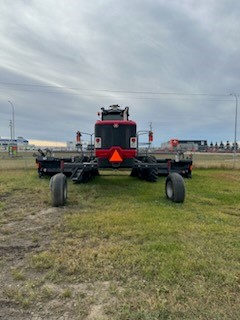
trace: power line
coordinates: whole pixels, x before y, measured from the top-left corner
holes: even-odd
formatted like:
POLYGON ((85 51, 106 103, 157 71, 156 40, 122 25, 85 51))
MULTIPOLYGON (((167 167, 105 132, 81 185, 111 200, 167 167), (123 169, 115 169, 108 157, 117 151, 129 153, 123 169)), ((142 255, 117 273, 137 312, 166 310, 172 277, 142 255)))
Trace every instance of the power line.
MULTIPOLYGON (((145 91, 140 91, 120 90, 100 89, 85 88, 77 87, 56 86, 50 85, 27 84, 15 83, 4 82, 0 82, 0 84, 7 86, 29 87, 33 87, 59 89, 87 91, 103 92, 114 93, 122 93, 126 94, 127 93, 132 94, 136 94, 157 95, 166 95, 187 96, 207 96, 224 97, 229 96, 229 94, 211 93, 197 93, 177 92, 165 92, 145 91)), ((17 90, 21 90, 25 91, 24 89, 19 89, 17 90)), ((27 90, 30 91, 32 90, 27 90)))
MULTIPOLYGON (((85 97, 93 97, 105 99, 108 98, 132 100, 157 100, 164 99, 181 101, 192 101, 192 99, 199 101, 213 101, 224 102, 222 101, 230 102, 233 100, 229 98, 227 100, 227 95, 223 95, 221 100, 220 96, 216 96, 216 98, 213 98, 215 97, 211 95, 205 96, 199 96, 195 95, 190 97, 190 95, 183 97, 182 97, 175 95, 171 96, 173 97, 168 97, 156 96, 152 97, 148 96, 149 97, 140 96, 142 97, 134 96, 115 96, 95 94, 91 94, 76 92, 60 92, 45 90, 36 90, 20 89, 20 91, 31 93, 36 92, 34 93, 53 94, 65 94, 73 96, 73 95, 85 97)), ((18 89, 14 90, 18 92, 18 89)))

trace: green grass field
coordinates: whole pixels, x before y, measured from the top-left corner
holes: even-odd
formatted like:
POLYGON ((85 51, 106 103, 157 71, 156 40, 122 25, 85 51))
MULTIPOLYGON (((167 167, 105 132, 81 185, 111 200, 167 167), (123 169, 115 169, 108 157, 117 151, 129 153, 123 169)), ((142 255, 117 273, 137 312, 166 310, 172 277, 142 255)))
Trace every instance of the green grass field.
POLYGON ((186 180, 187 197, 184 204, 175 204, 168 201, 164 194, 164 178, 159 178, 158 183, 150 183, 123 175, 117 176, 99 176, 87 184, 75 185, 70 182, 68 203, 66 207, 51 210, 50 197, 48 187, 49 179, 37 179, 37 173, 32 170, 0 171, 0 219, 1 243, 8 245, 16 240, 26 246, 26 243, 34 248, 26 253, 22 261, 1 259, 2 270, 7 270, 5 276, 15 286, 2 285, 2 298, 16 304, 20 309, 33 311, 37 315, 36 305, 48 305, 50 301, 59 300, 67 309, 67 303, 71 305, 71 319, 132 319, 238 319, 240 300, 240 229, 239 225, 240 211, 240 171, 213 169, 195 169, 192 180, 186 180), (36 221, 39 232, 31 231, 36 221))

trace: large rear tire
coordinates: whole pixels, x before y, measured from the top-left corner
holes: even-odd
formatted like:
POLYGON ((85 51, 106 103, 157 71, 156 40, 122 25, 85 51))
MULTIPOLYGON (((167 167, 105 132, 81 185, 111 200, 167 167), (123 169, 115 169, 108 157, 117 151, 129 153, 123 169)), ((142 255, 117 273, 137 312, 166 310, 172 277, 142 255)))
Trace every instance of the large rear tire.
POLYGON ((177 173, 170 173, 166 179, 165 187, 165 191, 167 198, 176 203, 183 203, 185 199, 185 186, 184 181, 181 175, 177 173))
POLYGON ((55 175, 50 179, 50 186, 51 194, 52 204, 54 207, 63 206, 65 205, 67 198, 67 179, 65 175, 61 173, 59 173, 55 175))
MULTIPOLYGON (((139 179, 148 181, 149 182, 156 182, 158 179, 158 170, 156 166, 151 166, 153 167, 148 166, 150 167, 143 167, 139 169, 132 169, 134 170, 138 170, 133 173, 137 172, 138 174, 139 179)), ((154 164, 158 162, 154 156, 147 156, 140 160, 144 163, 154 164)), ((131 174, 132 176, 134 175, 132 174, 131 174)))
POLYGON ((135 168, 134 167, 131 171, 130 176, 133 177, 138 177, 139 175, 139 169, 135 168))
MULTIPOLYGON (((146 170, 146 181, 153 182, 157 182, 158 178, 158 169, 153 167, 151 169, 151 167, 146 170)), ((155 157, 151 156, 147 158, 147 162, 150 163, 157 163, 157 161, 155 157)))

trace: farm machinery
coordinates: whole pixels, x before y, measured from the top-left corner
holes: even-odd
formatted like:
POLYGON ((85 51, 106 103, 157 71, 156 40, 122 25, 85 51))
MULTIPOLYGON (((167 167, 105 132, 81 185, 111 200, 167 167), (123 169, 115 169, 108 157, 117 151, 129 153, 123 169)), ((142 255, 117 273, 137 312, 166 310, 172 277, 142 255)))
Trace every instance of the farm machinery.
MULTIPOLYGON (((95 124, 94 136, 94 150, 87 154, 81 151, 75 156, 66 158, 54 157, 50 153, 39 150, 39 154, 36 158, 39 178, 45 175, 51 176, 50 185, 53 206, 61 206, 65 205, 67 197, 67 176, 75 183, 85 183, 95 176, 99 175, 99 170, 111 169, 118 170, 129 170, 131 176, 151 182, 156 182, 159 176, 166 176, 165 191, 167 198, 174 202, 183 203, 185 198, 185 186, 183 177, 190 178, 192 169, 192 159, 158 159, 154 156, 147 153, 142 155, 139 151, 139 137, 136 122, 129 120, 129 107, 122 108, 117 105, 113 105, 106 109, 101 107, 100 118, 95 124)), ((81 146, 81 134, 78 130, 77 135, 77 142, 76 146, 81 146)), ((150 142, 152 139, 152 132, 148 131, 150 142)))

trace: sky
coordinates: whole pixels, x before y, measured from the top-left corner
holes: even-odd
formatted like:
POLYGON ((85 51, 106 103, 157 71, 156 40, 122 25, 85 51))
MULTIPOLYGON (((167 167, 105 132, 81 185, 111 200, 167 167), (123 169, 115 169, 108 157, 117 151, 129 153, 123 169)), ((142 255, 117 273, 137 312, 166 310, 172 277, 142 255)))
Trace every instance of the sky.
MULTIPOLYGON (((240 84, 240 2, 236 0, 118 0, 0 0, 0 137, 10 137, 10 123, 14 110, 15 136, 22 136, 27 139, 46 140, 61 142, 75 140, 76 131, 93 133, 98 111, 115 103, 122 107, 129 106, 130 119, 136 121, 138 130, 149 130, 151 124, 154 134, 154 145, 158 146, 172 138, 206 140, 213 143, 227 140, 234 141, 236 114, 240 84)), ((240 119, 237 124, 237 140, 240 141, 240 119)), ((89 135, 84 135, 82 139, 89 139, 89 135)), ((147 141, 147 135, 140 138, 147 141)))

